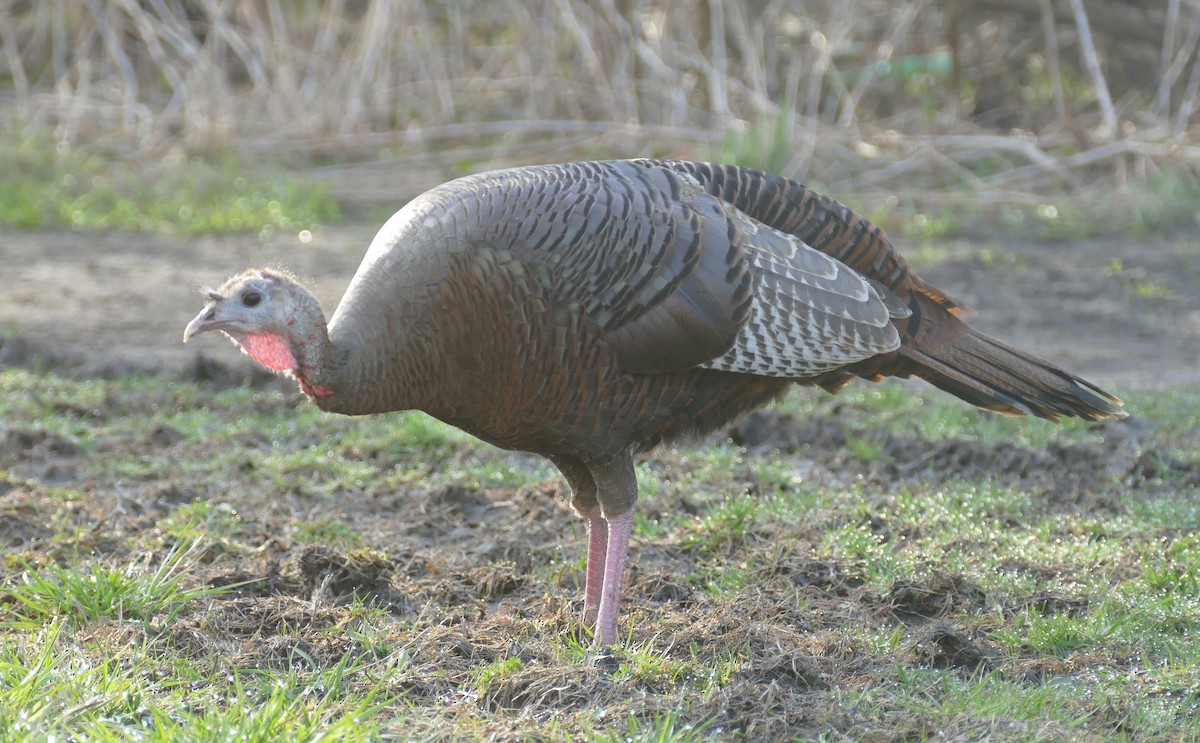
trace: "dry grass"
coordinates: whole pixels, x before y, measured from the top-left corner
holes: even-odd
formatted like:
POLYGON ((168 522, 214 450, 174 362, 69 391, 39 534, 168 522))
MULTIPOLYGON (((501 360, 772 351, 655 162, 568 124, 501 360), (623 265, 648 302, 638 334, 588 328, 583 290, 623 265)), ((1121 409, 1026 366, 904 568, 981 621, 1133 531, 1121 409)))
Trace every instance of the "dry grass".
POLYGON ((448 3, 335 0, 178 1, 68 0, 55 3, 0 2, 0 72, 11 107, 6 122, 23 132, 49 130, 63 143, 97 142, 147 153, 224 151, 287 153, 351 160, 400 158, 409 168, 432 162, 442 170, 521 160, 664 153, 740 160, 858 191, 921 187, 980 193, 994 201, 1028 201, 1027 192, 1115 183, 1154 172, 1167 161, 1191 171, 1200 159, 1192 131, 1199 79, 1200 11, 1175 1, 1145 12, 1119 0, 1087 3, 904 2, 677 2, 552 0, 448 3))

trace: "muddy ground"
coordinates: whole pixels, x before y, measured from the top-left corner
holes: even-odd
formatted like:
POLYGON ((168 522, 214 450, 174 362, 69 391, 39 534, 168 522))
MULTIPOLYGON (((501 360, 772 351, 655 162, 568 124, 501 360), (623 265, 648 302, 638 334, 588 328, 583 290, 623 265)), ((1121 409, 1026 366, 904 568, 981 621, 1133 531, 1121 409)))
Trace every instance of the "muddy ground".
MULTIPOLYGON (((258 546, 241 560, 214 563, 214 582, 250 582, 235 596, 212 604, 210 617, 188 617, 158 641, 162 652, 198 657, 217 655, 240 667, 285 667, 300 654, 326 666, 348 653, 365 653, 352 632, 328 633, 324 628, 352 626, 351 597, 365 593, 384 601, 393 615, 422 627, 417 637, 392 638, 412 651, 405 695, 411 705, 448 705, 495 717, 465 729, 504 740, 557 722, 569 735, 575 710, 609 708, 614 721, 678 705, 674 682, 665 677, 628 678, 556 659, 537 634, 566 632, 579 605, 576 572, 562 567, 557 588, 548 595, 537 571, 575 555, 584 545, 560 482, 554 477, 515 492, 454 486, 372 494, 368 502, 333 504, 303 493, 222 496, 259 527, 258 546), (281 535, 288 516, 332 512, 368 535, 375 557, 334 545, 299 545, 281 535), (521 657, 525 670, 507 676, 484 693, 464 696, 474 667, 505 657, 521 657)), ((874 652, 847 640, 839 629, 855 624, 898 623, 908 628, 900 653, 905 664, 976 672, 997 666, 996 647, 945 618, 1007 599, 985 595, 959 576, 934 573, 921 583, 898 582, 884 598, 863 590, 859 567, 813 560, 807 550, 822 539, 820 514, 808 522, 770 527, 730 546, 730 557, 755 566, 756 588, 737 608, 711 600, 679 577, 694 569, 688 549, 649 540, 634 546, 625 621, 638 620, 634 642, 658 642, 666 656, 686 660, 696 647, 733 650, 746 656, 719 692, 691 715, 758 741, 835 730, 837 738, 891 740, 934 735, 912 712, 897 708, 865 720, 826 700, 872 681, 874 652)), ((183 345, 180 332, 202 305, 194 290, 253 264, 282 265, 310 280, 327 311, 333 307, 374 231, 369 225, 323 229, 310 244, 284 238, 263 246, 255 237, 178 238, 156 235, 0 232, 0 365, 35 366, 77 376, 113 377, 146 370, 234 385, 255 374, 251 362, 214 337, 183 345)), ((1115 392, 1200 382, 1200 245, 1190 240, 1106 239, 1044 243, 992 239, 939 243, 926 253, 937 260, 917 269, 948 293, 980 310, 973 324, 1054 360, 1115 392)), ((833 412, 808 421, 762 412, 726 432, 752 456, 765 449, 814 460, 813 482, 856 477, 885 490, 920 470, 922 477, 972 477, 992 471, 1049 498, 1064 489, 1094 494, 1091 503, 1056 504, 1056 508, 1106 507, 1103 481, 1153 479, 1169 469, 1174 482, 1200 484, 1194 463, 1145 456, 1123 435, 1107 436, 1103 445, 1052 447, 1045 451, 950 440, 938 445, 876 432, 885 463, 864 472, 841 448, 849 432, 833 412)), ((24 474, 62 480, 95 498, 67 514, 83 529, 102 516, 127 537, 195 497, 223 498, 199 483, 72 481, 70 444, 15 432, 3 440, 4 459, 24 474)), ((55 506, 39 507, 44 491, 7 486, 6 545, 35 544, 55 506)), ((1069 661, 1028 660, 1005 668, 1011 679, 1075 672, 1069 661)), ((179 443, 170 430, 144 436, 147 458, 179 443)), ((724 484, 733 492, 757 492, 751 470, 738 468, 724 484)), ((1047 613, 1077 611, 1076 599, 1048 594, 1041 599, 1047 613)), ((945 739, 972 739, 974 722, 935 731, 945 739)), ((654 455, 663 468, 688 466, 670 451, 654 455)), ((674 505, 650 501, 648 516, 674 505)), ((1051 725, 1045 737, 1068 736, 1051 725)))

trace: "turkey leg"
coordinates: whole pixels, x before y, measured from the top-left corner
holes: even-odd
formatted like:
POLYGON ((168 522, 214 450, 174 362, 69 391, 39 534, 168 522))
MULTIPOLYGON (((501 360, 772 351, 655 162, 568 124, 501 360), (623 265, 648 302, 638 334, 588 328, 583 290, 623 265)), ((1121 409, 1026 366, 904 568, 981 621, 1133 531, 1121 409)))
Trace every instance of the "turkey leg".
POLYGON ((637 493, 637 483, 631 456, 625 453, 604 464, 587 463, 597 490, 596 495, 600 505, 589 514, 589 553, 585 599, 585 620, 590 620, 595 610, 594 641, 596 646, 611 645, 617 642, 617 621, 626 562, 633 522, 633 506, 637 493), (602 573, 598 604, 592 602, 602 573), (596 509, 600 511, 599 519, 595 518, 596 509))
POLYGON ((626 562, 633 521, 633 511, 631 509, 607 520, 607 541, 606 558, 604 562, 604 575, 595 627, 595 646, 614 645, 617 640, 617 621, 626 562))
POLYGON ((584 623, 589 627, 595 626, 605 578, 605 569, 608 550, 609 531, 608 523, 604 518, 598 505, 588 515, 589 547, 588 545, 584 609, 584 623))

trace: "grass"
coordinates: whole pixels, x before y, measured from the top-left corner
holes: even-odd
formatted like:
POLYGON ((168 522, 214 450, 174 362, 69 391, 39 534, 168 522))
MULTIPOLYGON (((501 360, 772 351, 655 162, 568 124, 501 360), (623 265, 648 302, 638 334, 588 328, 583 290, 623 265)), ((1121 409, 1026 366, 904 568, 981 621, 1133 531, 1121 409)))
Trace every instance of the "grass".
POLYGON ((232 153, 212 159, 171 157, 147 163, 94 148, 86 150, 56 144, 44 136, 32 136, 0 147, 0 224, 24 229, 67 228, 78 230, 151 230, 190 235, 232 232, 255 232, 265 241, 277 232, 303 233, 340 220, 340 211, 328 187, 284 172, 249 172, 232 153))
MULTIPOLYGON (((1167 164, 1150 175, 1101 192, 1065 192, 1045 196, 1041 202, 982 206, 978 201, 940 205, 921 204, 913 196, 903 201, 893 196, 865 200, 852 192, 829 192, 833 196, 864 215, 904 247, 905 255, 917 265, 931 263, 942 257, 939 241, 960 237, 998 237, 1007 241, 1022 239, 1048 242, 1084 240, 1101 236, 1116 236, 1143 239, 1154 236, 1190 234, 1199 224, 1194 205, 1200 197, 1200 183, 1188 169, 1167 164)), ((754 141, 730 151, 736 163, 739 151, 746 150, 750 162, 758 163, 758 148, 768 147, 772 140, 766 133, 743 134, 754 141)), ((987 264, 1000 260, 1019 260, 1020 256, 984 251, 979 259, 987 264)), ((1156 286, 1133 287, 1139 297, 1160 297, 1156 286)), ((987 175, 985 162, 974 165, 981 177, 987 175)))
POLYGON ((338 740, 363 741, 378 739, 379 722, 373 721, 385 707, 381 686, 355 688, 354 681, 365 669, 345 662, 317 674, 244 672, 229 676, 221 693, 213 696, 207 688, 193 694, 186 683, 164 676, 156 661, 154 645, 135 643, 122 649, 119 658, 101 659, 94 654, 94 641, 74 639, 56 622, 0 648, 0 676, 5 680, 0 696, 0 736, 10 740, 51 740, 64 737, 108 742, 130 740, 165 741, 289 740, 306 741, 338 740))
POLYGON ((192 601, 219 593, 215 588, 188 588, 183 585, 189 568, 193 567, 199 548, 199 537, 190 542, 179 542, 168 550, 157 567, 151 570, 132 563, 121 568, 110 568, 99 564, 26 566, 21 581, 0 591, 0 601, 12 607, 5 622, 16 627, 37 627, 49 620, 63 619, 75 626, 109 620, 132 620, 170 622, 192 601))
POLYGON ((750 127, 741 121, 726 133, 721 148, 712 154, 708 159, 772 173, 784 172, 792 155, 792 132, 795 117, 790 106, 785 106, 774 119, 763 119, 750 127))
POLYGON ((520 658, 513 657, 496 660, 478 668, 473 671, 476 692, 481 696, 485 696, 491 692, 508 676, 512 675, 523 668, 523 664, 520 658))
POLYGON ((695 725, 682 723, 677 714, 669 712, 644 721, 632 716, 628 721, 627 728, 623 733, 609 732, 603 735, 590 735, 589 740, 598 743, 695 743, 714 739, 716 731, 708 732, 710 725, 706 723, 695 725))
POLYGON ((0 455, 0 533, 11 534, 0 575, 0 737, 120 740, 503 738, 534 734, 553 740, 720 740, 733 735, 841 739, 852 731, 916 737, 984 732, 999 739, 1091 737, 1106 740, 1200 738, 1197 717, 1200 543, 1187 525, 1200 521, 1191 445, 1200 399, 1193 389, 1131 396, 1130 410, 1155 424, 1137 446, 1163 463, 1152 481, 1140 480, 1134 465, 1114 476, 1092 475, 1072 458, 1109 447, 1102 429, 984 416, 940 395, 892 385, 858 385, 837 396, 794 393, 780 411, 843 437, 818 436, 798 451, 745 450, 721 439, 658 452, 638 463, 643 484, 620 650, 597 660, 577 619, 583 536, 548 465, 528 457, 498 452, 419 414, 350 419, 323 416, 288 393, 249 387, 213 390, 171 378, 71 379, 50 371, 0 370, 0 408, 8 443, 0 455), (1025 450, 1067 453, 1015 477, 988 464, 1025 450), (975 452, 965 463, 933 458, 926 469, 904 469, 918 444, 975 452), (41 472, 69 459, 76 474, 67 484, 45 485, 41 472), (176 430, 167 452, 154 450, 146 430, 176 430), (955 642, 982 660, 956 661, 955 642))
POLYGON ((1046 727, 1045 721, 1053 721, 1051 729, 1059 734, 1076 735, 1085 733, 1089 716, 1076 702, 1079 689, 1060 684, 1039 685, 1031 690, 1027 684, 1017 684, 991 673, 978 679, 958 680, 936 674, 920 672, 900 677, 899 682, 910 687, 909 709, 919 714, 929 715, 936 724, 950 724, 962 720, 986 721, 1001 715, 1016 722, 1017 739, 1023 739, 1022 732, 1036 740, 1035 726, 1046 727), (1024 722, 1032 722, 1036 725, 1019 725, 1024 722))

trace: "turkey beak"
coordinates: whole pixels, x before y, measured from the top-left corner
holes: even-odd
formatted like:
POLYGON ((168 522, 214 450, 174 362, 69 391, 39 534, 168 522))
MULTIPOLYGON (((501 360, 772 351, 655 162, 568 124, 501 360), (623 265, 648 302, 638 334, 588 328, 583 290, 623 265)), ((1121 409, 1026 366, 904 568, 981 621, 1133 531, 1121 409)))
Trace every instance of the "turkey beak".
POLYGON ((195 335, 217 328, 221 323, 216 319, 217 311, 215 306, 206 306, 186 327, 183 334, 183 340, 185 344, 195 335))

